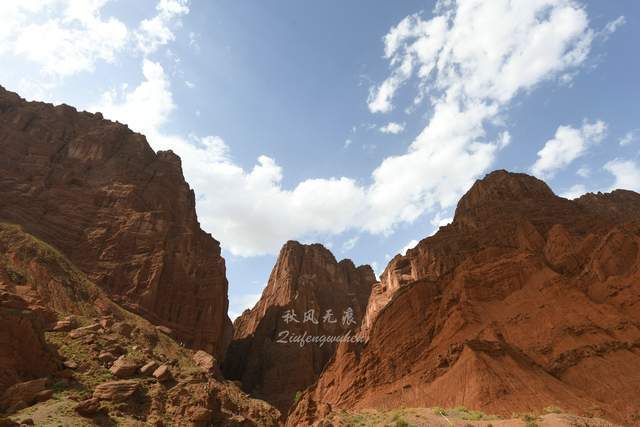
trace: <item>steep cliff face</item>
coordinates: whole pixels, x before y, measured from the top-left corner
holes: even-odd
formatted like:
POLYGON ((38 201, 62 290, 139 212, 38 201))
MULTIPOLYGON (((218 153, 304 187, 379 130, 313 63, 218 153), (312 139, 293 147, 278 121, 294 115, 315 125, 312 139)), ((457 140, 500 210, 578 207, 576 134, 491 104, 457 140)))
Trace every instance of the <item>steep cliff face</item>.
POLYGON ((143 136, 132 132, 124 125, 103 120, 101 116, 77 111, 71 107, 25 101, 0 87, 0 221, 19 224, 27 231, 57 248, 115 300, 153 322, 170 328, 177 339, 189 347, 202 348, 221 357, 232 332, 227 315, 227 280, 218 242, 200 229, 196 216, 194 195, 182 175, 180 159, 171 152, 154 153, 143 136))
POLYGON ((369 340, 364 344, 341 344, 315 385, 305 392, 288 419, 288 425, 306 425, 336 410, 383 407, 462 406, 500 414, 541 410, 550 404, 579 414, 598 415, 632 426, 640 416, 640 256, 640 195, 627 191, 590 195, 571 201, 555 196, 545 183, 527 175, 496 171, 474 184, 458 205, 453 222, 406 253, 393 259, 373 292, 363 325, 369 340))
POLYGON ((284 412, 292 404, 297 394, 313 383, 335 350, 336 343, 308 343, 304 345, 290 341, 295 336, 341 336, 349 331, 353 332, 361 322, 371 286, 376 280, 372 269, 368 266, 356 266, 349 260, 336 261, 332 253, 319 244, 305 245, 290 240, 284 245, 261 298, 253 309, 245 311, 234 323, 235 332, 222 369, 229 378, 241 380, 244 390, 268 401, 284 412), (350 309, 353 313, 353 322, 343 317, 350 309), (287 313, 296 315, 295 321, 286 317, 287 313), (305 313, 309 313, 310 317, 305 323, 305 313), (329 309, 332 315, 325 318, 329 309))

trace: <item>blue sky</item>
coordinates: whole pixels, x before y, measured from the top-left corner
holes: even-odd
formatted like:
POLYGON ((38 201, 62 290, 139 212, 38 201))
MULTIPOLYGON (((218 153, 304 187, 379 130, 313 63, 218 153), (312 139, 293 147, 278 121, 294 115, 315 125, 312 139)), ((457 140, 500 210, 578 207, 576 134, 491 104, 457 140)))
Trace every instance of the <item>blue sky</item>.
POLYGON ((0 84, 27 98, 74 105, 118 120, 147 135, 154 149, 172 149, 182 156, 184 172, 199 198, 197 207, 202 226, 221 241, 227 263, 232 318, 255 301, 265 284, 279 248, 287 239, 324 243, 338 257, 371 264, 380 273, 390 257, 429 235, 451 217, 457 200, 475 179, 498 167, 532 173, 546 180, 557 193, 571 198, 588 191, 606 191, 618 187, 640 190, 640 61, 638 54, 640 3, 633 1, 528 0, 520 2, 468 0, 387 2, 205 1, 42 0, 0 3, 0 59, 0 84))

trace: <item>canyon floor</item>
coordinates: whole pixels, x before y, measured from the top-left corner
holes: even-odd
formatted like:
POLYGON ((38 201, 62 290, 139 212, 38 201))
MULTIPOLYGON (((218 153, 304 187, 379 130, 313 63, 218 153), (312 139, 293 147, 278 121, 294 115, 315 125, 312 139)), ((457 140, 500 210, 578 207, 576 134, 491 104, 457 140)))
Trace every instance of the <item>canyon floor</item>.
POLYGON ((599 418, 589 418, 563 413, 561 409, 553 407, 546 408, 542 413, 538 414, 529 413, 525 414, 515 414, 511 417, 506 418, 493 415, 489 415, 462 407, 447 409, 435 407, 437 408, 404 408, 386 411, 382 410, 365 410, 357 412, 344 411, 336 414, 331 414, 323 421, 328 425, 350 427, 439 427, 560 427, 618 427, 618 425, 599 418))

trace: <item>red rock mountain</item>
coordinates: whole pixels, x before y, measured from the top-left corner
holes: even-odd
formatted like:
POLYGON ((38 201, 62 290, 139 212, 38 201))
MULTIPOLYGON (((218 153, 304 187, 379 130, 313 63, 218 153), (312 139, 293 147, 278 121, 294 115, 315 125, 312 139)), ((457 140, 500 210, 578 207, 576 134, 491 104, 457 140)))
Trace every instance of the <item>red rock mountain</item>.
POLYGON ((344 409, 451 406, 457 405, 503 415, 539 410, 551 405, 579 414, 596 415, 627 425, 638 425, 640 418, 640 194, 619 190, 606 194, 590 194, 572 201, 557 197, 544 182, 527 175, 497 171, 476 182, 458 204, 453 222, 390 262, 371 295, 363 328, 369 338, 365 344, 341 344, 315 384, 306 391, 288 418, 288 425, 308 425, 329 413, 344 409))
POLYGON ((340 336, 360 325, 372 284, 376 281, 372 268, 367 265, 357 267, 348 259, 337 262, 331 252, 319 244, 305 245, 290 240, 283 247, 262 296, 253 309, 245 311, 234 323, 234 338, 228 350, 223 369, 228 378, 241 380, 244 390, 273 404, 282 411, 286 411, 300 392, 313 383, 337 347, 335 343, 298 345, 289 341, 294 335, 323 336, 340 336), (351 308, 354 322, 342 322, 344 313, 351 308), (284 317, 291 309, 295 315, 297 322, 284 317), (305 324, 305 311, 314 318, 317 324, 309 318, 305 324), (328 309, 333 316, 323 321, 328 309), (290 333, 285 339, 282 335, 286 330, 290 333), (280 338, 288 343, 279 343, 280 338))
POLYGON ((55 106, 37 102, 26 102, 15 94, 0 88, 0 222, 19 224, 25 231, 54 246, 119 303, 155 323, 170 328, 176 338, 187 346, 204 349, 221 357, 231 336, 231 325, 227 315, 227 284, 224 261, 220 254, 220 244, 201 229, 196 217, 194 194, 183 178, 180 159, 170 151, 155 153, 142 135, 130 131, 126 126, 103 119, 101 115, 77 111, 66 105, 55 106))

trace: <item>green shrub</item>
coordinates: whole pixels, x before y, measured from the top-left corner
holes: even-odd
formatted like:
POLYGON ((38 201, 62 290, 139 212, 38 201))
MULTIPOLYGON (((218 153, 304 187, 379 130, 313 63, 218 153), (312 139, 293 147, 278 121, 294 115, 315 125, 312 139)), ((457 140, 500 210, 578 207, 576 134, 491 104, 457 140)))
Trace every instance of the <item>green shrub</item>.
POLYGON ((436 407, 432 409, 433 413, 433 414, 438 415, 442 415, 446 416, 447 414, 447 410, 441 407, 436 407))
POLYGON ((523 414, 521 418, 525 423, 525 427, 538 427, 537 421, 537 417, 535 415, 531 414, 523 414))
POLYGON ((15 283, 19 285, 21 285, 25 283, 25 278, 23 275, 16 271, 7 269, 7 274, 10 280, 15 283))

